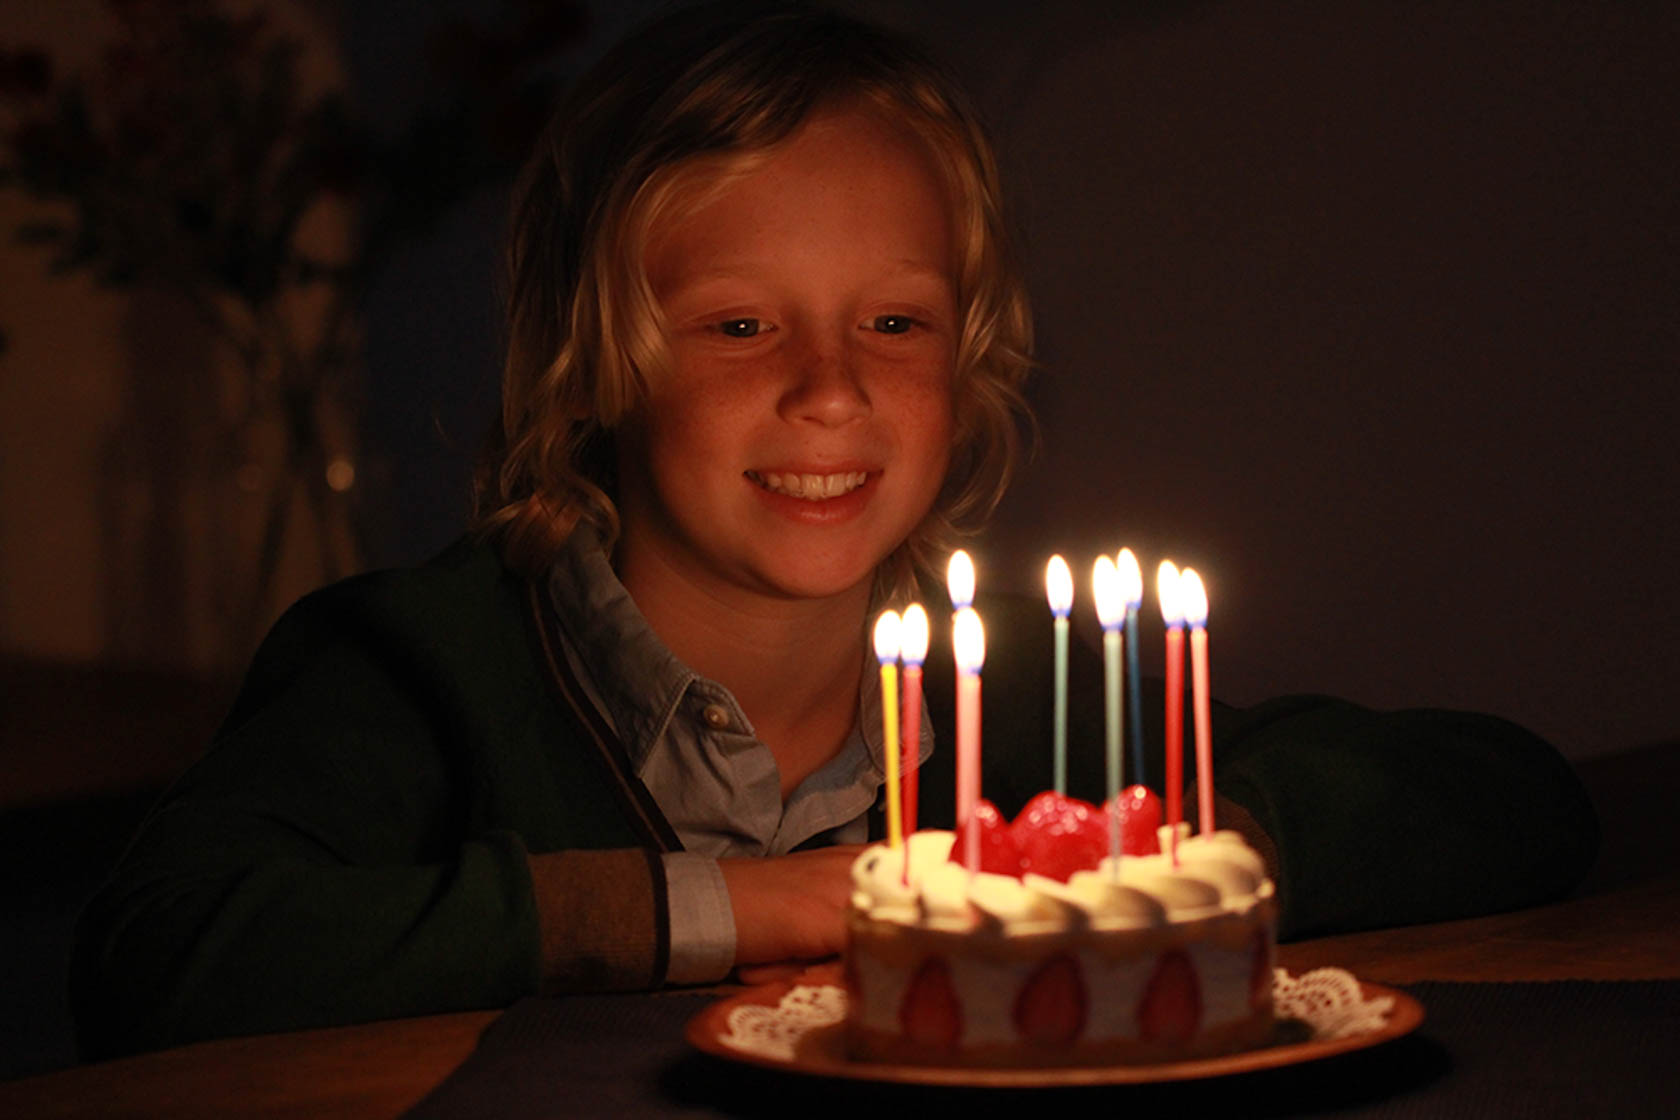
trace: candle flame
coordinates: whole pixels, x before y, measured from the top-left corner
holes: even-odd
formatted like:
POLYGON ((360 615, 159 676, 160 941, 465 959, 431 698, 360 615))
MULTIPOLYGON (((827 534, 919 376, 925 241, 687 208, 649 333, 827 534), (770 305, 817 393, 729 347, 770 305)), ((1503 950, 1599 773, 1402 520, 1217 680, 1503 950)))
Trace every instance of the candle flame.
POLYGON ((1113 629, 1124 621, 1125 604, 1119 584, 1119 577, 1113 560, 1105 554, 1098 557, 1093 566, 1093 594, 1100 623, 1105 630, 1113 629))
POLYGON ((1142 605, 1143 593, 1143 584, 1140 566, 1136 556, 1130 548, 1122 548, 1117 556, 1116 565, 1120 579, 1120 587, 1128 609, 1134 609, 1142 605))
POLYGON ((925 660, 929 643, 930 628, 928 615, 920 603, 913 603, 905 611, 902 617, 902 626, 900 634, 901 655, 905 664, 911 666, 920 666, 925 660))
POLYGON ((1209 605, 1205 587, 1199 574, 1192 568, 1184 568, 1180 578, 1180 592, 1182 608, 1185 621, 1193 628, 1204 628, 1207 621, 1209 605))
POLYGON ((984 629, 978 613, 971 607, 962 607, 956 613, 953 624, 953 643, 956 663, 959 672, 978 674, 983 666, 985 655, 985 642, 984 629))
POLYGON ((1183 612, 1181 603, 1180 572, 1170 560, 1163 560, 1159 566, 1157 577, 1157 593, 1164 624, 1170 628, 1183 625, 1183 612))
POLYGON ((1046 566, 1046 590, 1049 606, 1054 616, 1064 618, 1068 616, 1073 602, 1074 590, 1071 572, 1064 558, 1057 553, 1051 557, 1046 566))
POLYGON ((976 581, 974 565, 968 553, 959 549, 951 555, 948 566, 947 581, 953 609, 958 610, 972 606, 976 581))
POLYGON ((873 644, 877 659, 883 666, 898 661, 900 650, 901 618, 895 610, 886 610, 878 617, 873 634, 873 644))

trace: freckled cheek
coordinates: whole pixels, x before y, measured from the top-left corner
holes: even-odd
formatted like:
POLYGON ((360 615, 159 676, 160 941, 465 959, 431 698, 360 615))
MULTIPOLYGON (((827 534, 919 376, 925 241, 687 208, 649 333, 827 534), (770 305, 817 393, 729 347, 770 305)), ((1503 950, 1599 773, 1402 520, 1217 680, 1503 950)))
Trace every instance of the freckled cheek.
POLYGON ((948 390, 931 386, 929 391, 912 395, 895 403, 891 408, 897 424, 901 451, 919 462, 924 473, 933 477, 935 490, 949 465, 955 424, 953 404, 948 390))

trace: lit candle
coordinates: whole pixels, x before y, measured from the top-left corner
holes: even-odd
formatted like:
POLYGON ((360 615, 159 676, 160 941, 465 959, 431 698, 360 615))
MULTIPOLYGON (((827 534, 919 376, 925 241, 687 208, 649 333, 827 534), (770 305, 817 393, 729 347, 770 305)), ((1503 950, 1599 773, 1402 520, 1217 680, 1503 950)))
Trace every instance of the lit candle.
POLYGON ((952 554, 948 562, 947 583, 953 611, 972 606, 975 592, 976 580, 975 569, 971 558, 965 551, 959 549, 952 554))
POLYGON ((1051 557, 1046 568, 1046 591, 1048 603, 1054 618, 1054 694, 1053 727, 1054 789, 1059 794, 1066 794, 1067 665, 1068 661, 1069 617, 1073 598, 1073 583, 1071 573, 1065 559, 1058 554, 1051 557))
POLYGON ((874 628, 873 643, 880 668, 882 695, 882 716, 885 739, 884 761, 886 771, 888 840, 891 848, 899 848, 903 842, 901 826, 898 687, 901 621, 897 611, 887 610, 880 615, 874 628))
POLYGON ((1158 568, 1157 591, 1166 633, 1165 700, 1167 826, 1169 830, 1171 855, 1176 866, 1178 829, 1182 816, 1183 621, 1180 600, 1180 577, 1177 567, 1169 560, 1163 560, 1158 568))
POLYGON ((919 742, 921 725, 922 669, 929 643, 930 626, 927 613, 918 602, 907 607, 902 618, 901 641, 901 655, 903 663, 903 751, 902 784, 904 834, 908 836, 916 831, 919 794, 919 742))
POLYGON ((1190 640, 1199 819, 1200 832, 1205 835, 1214 831, 1214 810, 1213 767, 1211 741, 1211 704, 1209 690, 1208 645, 1206 626, 1209 603, 1203 582, 1194 569, 1185 568, 1181 577, 1181 598, 1185 620, 1191 629, 1190 640))
POLYGON ((972 873, 980 867, 979 830, 973 816, 980 792, 981 709, 980 698, 980 676, 985 654, 984 630, 979 616, 971 606, 957 610, 953 625, 953 644, 957 666, 957 732, 956 787, 957 801, 956 826, 963 843, 963 864, 972 873))
POLYGON ((1138 622, 1143 596, 1143 583, 1139 562, 1130 548, 1121 548, 1116 563, 1121 588, 1126 600, 1125 644, 1127 673, 1126 710, 1129 716, 1133 755, 1132 782, 1145 783, 1144 748, 1140 684, 1138 622))
POLYGON ((1123 720, 1121 681, 1121 627, 1124 621, 1124 599, 1115 562, 1105 554, 1098 557, 1093 566, 1093 596, 1099 621, 1102 627, 1105 677, 1106 763, 1108 786, 1111 862, 1117 876, 1120 851, 1120 829, 1119 796, 1122 785, 1121 729, 1123 720))

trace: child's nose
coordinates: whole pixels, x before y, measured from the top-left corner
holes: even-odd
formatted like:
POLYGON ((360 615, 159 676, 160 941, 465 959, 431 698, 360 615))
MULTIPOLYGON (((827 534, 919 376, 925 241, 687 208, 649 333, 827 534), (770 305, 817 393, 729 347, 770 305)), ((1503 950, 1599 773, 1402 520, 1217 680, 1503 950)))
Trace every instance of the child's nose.
POLYGON ((872 406, 856 365, 843 348, 831 349, 812 347, 795 361, 789 383, 780 400, 780 410, 785 419, 811 421, 827 427, 837 427, 868 416, 872 406))

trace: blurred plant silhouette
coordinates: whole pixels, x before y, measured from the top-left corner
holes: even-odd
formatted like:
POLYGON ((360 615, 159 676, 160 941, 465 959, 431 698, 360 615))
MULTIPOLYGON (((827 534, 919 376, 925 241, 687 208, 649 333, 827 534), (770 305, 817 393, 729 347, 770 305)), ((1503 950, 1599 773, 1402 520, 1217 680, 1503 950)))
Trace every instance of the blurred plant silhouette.
POLYGON ((95 68, 61 77, 43 49, 0 44, 0 101, 8 111, 0 165, 0 186, 21 191, 43 204, 15 235, 47 254, 50 272, 86 271, 104 285, 150 287, 178 294, 237 358, 243 388, 218 442, 225 448, 227 477, 251 480, 252 437, 260 424, 283 432, 278 465, 262 473, 262 540, 230 641, 237 659, 262 626, 298 498, 315 522, 323 581, 345 574, 360 553, 354 444, 361 319, 367 293, 398 244, 423 233, 456 202, 486 184, 510 178, 545 120, 567 47, 586 30, 583 3, 522 0, 505 4, 497 24, 441 23, 427 38, 427 95, 399 129, 372 127, 341 87, 310 94, 300 71, 307 44, 282 28, 271 6, 241 5, 237 15, 213 0, 106 0, 116 35, 95 68), (354 228, 347 245, 323 253, 304 225, 319 206, 346 205, 354 228), (335 525, 349 552, 333 547, 335 525))

